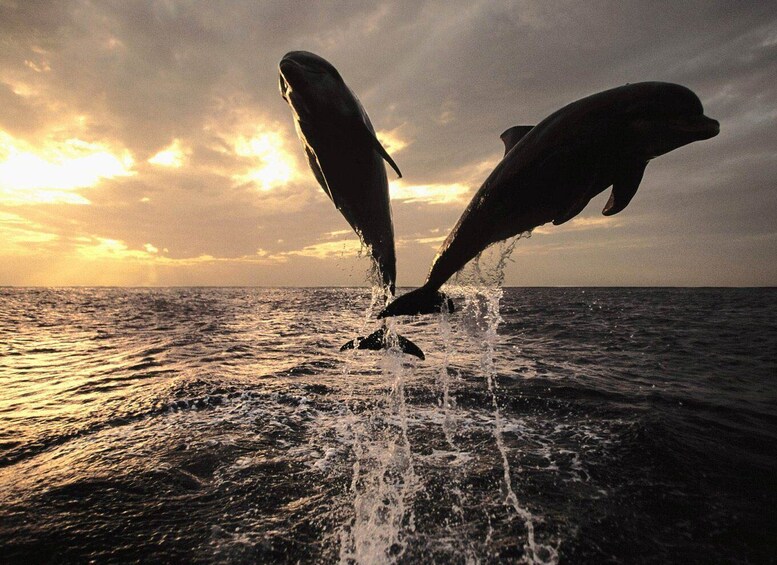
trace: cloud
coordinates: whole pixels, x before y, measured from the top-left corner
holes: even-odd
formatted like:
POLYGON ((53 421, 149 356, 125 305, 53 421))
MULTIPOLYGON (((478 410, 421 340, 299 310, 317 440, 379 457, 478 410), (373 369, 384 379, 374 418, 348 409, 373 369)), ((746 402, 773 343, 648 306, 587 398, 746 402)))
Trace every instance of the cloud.
POLYGON ((74 138, 58 141, 46 139, 39 147, 15 138, 0 130, 0 199, 4 205, 16 205, 30 203, 46 203, 89 204, 88 200, 74 190, 94 186, 103 179, 132 175, 133 160, 126 150, 117 155, 108 147, 74 138))
MULTIPOLYGON (((111 3, 65 0, 0 3, 0 124, 6 153, 0 154, 0 213, 7 214, 3 232, 14 239, 15 267, 0 273, 0 283, 13 284, 69 273, 61 257, 74 258, 78 240, 128 264, 155 265, 156 271, 116 271, 131 282, 196 284, 198 279, 312 283, 308 267, 319 265, 322 284, 339 281, 338 256, 328 233, 351 229, 314 181, 295 135, 289 110, 277 92, 277 63, 287 50, 310 49, 331 60, 363 103, 379 136, 404 173, 391 186, 400 278, 407 284, 419 283, 428 269, 435 241, 447 235, 471 197, 503 155, 499 134, 509 126, 535 124, 560 106, 593 92, 640 79, 685 83, 699 94, 709 115, 721 119, 721 136, 654 160, 633 203, 616 219, 589 221, 604 203, 561 227, 541 227, 529 247, 577 238, 603 281, 617 282, 652 257, 623 255, 617 269, 604 259, 629 234, 673 256, 666 280, 683 280, 676 270, 682 256, 693 252, 719 267, 731 241, 740 241, 741 268, 758 282, 772 276, 765 265, 777 257, 762 241, 777 219, 774 191, 776 141, 777 7, 772 3, 686 2, 682 3, 501 1, 449 2, 433 0, 372 3, 265 3, 237 0, 228 5, 147 1, 111 3), (689 245, 667 247, 650 233, 659 232, 689 245), (254 263, 257 249, 285 263, 254 263), (126 249, 99 248, 101 239, 122 242, 126 249)), ((565 264, 556 266, 558 280, 571 281, 583 264, 564 255, 565 264)), ((689 260, 699 279, 714 285, 720 271, 689 260)), ((508 282, 531 281, 531 273, 509 271, 508 282)), ((552 281, 549 266, 535 280, 552 281)))
POLYGON ((246 172, 237 173, 232 176, 238 182, 253 182, 260 190, 267 191, 279 186, 285 185, 299 176, 295 159, 285 147, 286 143, 284 136, 277 131, 261 131, 250 137, 239 136, 234 143, 234 148, 237 155, 251 159, 254 163, 252 168, 246 172))
POLYGON ((323 242, 307 246, 299 250, 289 251, 284 253, 285 256, 295 256, 310 257, 318 259, 325 259, 336 256, 355 255, 360 254, 363 249, 362 242, 358 239, 345 239, 343 240, 323 242))
POLYGON ((59 234, 46 231, 46 227, 28 221, 24 218, 16 214, 5 212, 0 212, 0 255, 9 256, 25 256, 45 252, 48 243, 54 242, 60 239, 59 234))
POLYGON ((532 230, 532 235, 551 235, 562 232, 568 232, 603 229, 604 228, 609 229, 620 228, 623 224, 619 219, 611 217, 601 217, 579 216, 559 226, 555 226, 550 223, 540 226, 532 230))
POLYGON ((148 159, 149 163, 156 165, 167 167, 179 168, 183 166, 186 157, 186 153, 182 148, 180 139, 175 138, 171 143, 171 144, 148 159))
POLYGON ((466 202, 466 198, 470 193, 472 189, 468 186, 460 183, 446 184, 436 184, 420 185, 408 184, 400 180, 390 182, 390 195, 392 200, 413 202, 426 202, 438 204, 460 203, 466 202))
POLYGON ((402 137, 401 131, 402 125, 389 131, 377 131, 376 134, 379 140, 388 153, 391 155, 398 153, 408 147, 412 142, 402 137))

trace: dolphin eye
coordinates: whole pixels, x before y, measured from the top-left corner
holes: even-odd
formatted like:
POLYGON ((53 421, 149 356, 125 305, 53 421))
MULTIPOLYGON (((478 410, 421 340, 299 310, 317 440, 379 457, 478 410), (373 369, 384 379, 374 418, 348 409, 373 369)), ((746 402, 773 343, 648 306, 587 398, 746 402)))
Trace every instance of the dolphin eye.
POLYGON ((696 115, 701 115, 704 113, 702 104, 696 95, 693 95, 691 99, 688 100, 688 105, 687 109, 689 114, 696 115))
POLYGON ((676 86, 673 88, 668 88, 660 90, 656 99, 657 106, 656 111, 659 115, 668 116, 691 116, 703 114, 703 108, 701 103, 697 96, 691 91, 683 87, 676 86))

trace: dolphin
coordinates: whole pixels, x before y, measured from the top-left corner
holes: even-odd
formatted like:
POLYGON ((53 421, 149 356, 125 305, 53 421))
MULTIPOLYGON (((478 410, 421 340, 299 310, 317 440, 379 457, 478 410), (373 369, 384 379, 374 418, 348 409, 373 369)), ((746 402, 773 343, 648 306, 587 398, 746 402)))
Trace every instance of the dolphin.
MULTIPOLYGON (((318 183, 369 250, 383 284, 386 303, 395 292, 396 262, 393 227, 384 159, 401 176, 399 168, 378 140, 366 111, 333 65, 318 55, 304 51, 292 51, 283 56, 279 64, 279 83, 281 94, 292 110, 296 129, 311 169, 318 183)), ((359 338, 346 344, 342 348, 380 349, 386 347, 386 331, 384 327, 365 338, 359 338)), ((423 359, 423 354, 417 346, 405 338, 399 338, 398 342, 403 351, 423 359)))
POLYGON ((719 122, 704 115, 702 104, 695 93, 681 85, 659 82, 645 82, 624 85, 588 96, 559 109, 535 126, 514 126, 500 135, 505 145, 505 155, 481 186, 436 255, 424 285, 398 298, 378 314, 378 318, 453 310, 453 302, 438 290, 449 278, 490 245, 550 222, 559 226, 578 215, 592 198, 612 186, 611 195, 602 212, 606 217, 624 210, 635 195, 649 160, 685 145, 714 137, 719 133, 719 122))

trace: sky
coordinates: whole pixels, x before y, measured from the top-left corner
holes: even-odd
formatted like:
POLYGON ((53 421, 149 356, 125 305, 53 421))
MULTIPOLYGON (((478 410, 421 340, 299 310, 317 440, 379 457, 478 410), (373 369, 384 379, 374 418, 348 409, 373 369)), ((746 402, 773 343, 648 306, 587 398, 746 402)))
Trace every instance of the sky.
POLYGON ((401 181, 388 170, 397 249, 398 286, 422 284, 436 251, 484 179, 504 154, 499 134, 512 125, 532 125, 564 105, 589 94, 631 82, 658 80, 685 84, 699 95, 707 115, 721 121, 720 136, 684 147, 651 161, 637 195, 625 211, 608 218, 601 215, 609 190, 595 198, 580 216, 564 225, 537 227, 531 238, 519 240, 506 269, 505 285, 776 286, 777 272, 777 2, 657 1, 568 2, 537 0, 350 2, 0 0, 0 286, 157 285, 359 286, 366 283, 367 260, 354 233, 317 184, 304 159, 289 109, 278 92, 278 62, 288 50, 311 50, 333 63, 367 110, 379 136, 403 172, 401 181))

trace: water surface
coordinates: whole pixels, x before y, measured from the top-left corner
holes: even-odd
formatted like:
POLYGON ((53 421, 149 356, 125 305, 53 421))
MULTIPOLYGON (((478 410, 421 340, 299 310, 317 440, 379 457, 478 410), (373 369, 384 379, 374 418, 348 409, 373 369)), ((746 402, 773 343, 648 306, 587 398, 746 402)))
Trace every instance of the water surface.
POLYGON ((169 289, 5 289, 0 289, 0 554, 8 563, 55 562, 423 562, 771 562, 777 552, 777 289, 512 289, 487 291, 458 298, 462 310, 447 318, 435 317, 391 324, 427 352, 426 362, 390 353, 338 352, 339 345, 378 326, 369 316, 371 293, 364 289, 173 288, 169 289))

